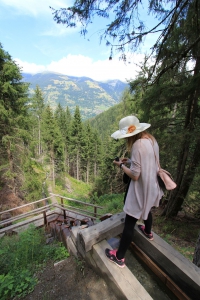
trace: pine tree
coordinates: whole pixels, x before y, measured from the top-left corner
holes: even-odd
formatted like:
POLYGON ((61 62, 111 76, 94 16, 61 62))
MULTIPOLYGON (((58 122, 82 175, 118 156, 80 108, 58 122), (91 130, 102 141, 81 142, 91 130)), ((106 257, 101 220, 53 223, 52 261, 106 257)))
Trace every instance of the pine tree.
POLYGON ((78 180, 82 179, 81 178, 81 170, 80 166, 81 160, 81 150, 82 152, 81 146, 83 145, 81 145, 83 134, 83 129, 80 112, 78 106, 76 106, 76 107, 72 121, 71 130, 70 145, 69 149, 70 153, 70 171, 71 175, 75 177, 78 180))
POLYGON ((42 140, 41 131, 42 117, 45 106, 44 101, 44 97, 42 91, 38 85, 36 85, 36 89, 35 87, 33 98, 32 96, 30 106, 30 110, 32 114, 32 121, 33 133, 33 137, 37 142, 36 141, 37 147, 37 154, 40 156, 42 152, 42 140))
POLYGON ((22 154, 25 148, 24 145, 27 145, 29 136, 27 131, 29 123, 28 112, 28 99, 27 95, 28 91, 28 85, 22 82, 22 77, 19 68, 8 53, 4 51, 0 43, 0 125, 0 134, 1 146, 0 144, 1 156, 3 158, 7 158, 9 165, 9 169, 7 173, 8 178, 10 178, 13 191, 15 191, 17 175, 19 170, 17 166, 20 161, 20 153, 22 154))
POLYGON ((43 115, 42 124, 42 134, 46 149, 46 153, 50 158, 52 177, 54 185, 55 185, 56 172, 57 173, 59 173, 63 171, 63 165, 64 161, 63 157, 64 151, 64 145, 62 136, 58 125, 51 108, 47 106, 44 111, 43 115))

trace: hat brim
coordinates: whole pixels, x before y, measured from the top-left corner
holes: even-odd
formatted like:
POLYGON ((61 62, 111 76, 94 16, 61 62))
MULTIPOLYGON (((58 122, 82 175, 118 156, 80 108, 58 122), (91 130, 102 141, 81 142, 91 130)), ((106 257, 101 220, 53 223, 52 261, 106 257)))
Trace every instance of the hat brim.
POLYGON ((119 130, 118 130, 111 135, 112 138, 116 139, 120 139, 130 137, 139 133, 146 130, 147 129, 151 126, 151 124, 145 123, 140 123, 140 127, 136 128, 132 133, 124 134, 119 130))

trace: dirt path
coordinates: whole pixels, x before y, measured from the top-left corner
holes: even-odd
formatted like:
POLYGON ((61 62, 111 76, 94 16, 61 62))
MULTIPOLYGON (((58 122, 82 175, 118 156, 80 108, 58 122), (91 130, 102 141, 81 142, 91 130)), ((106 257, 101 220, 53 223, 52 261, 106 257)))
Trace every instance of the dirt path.
POLYGON ((62 262, 55 265, 52 263, 50 264, 41 272, 38 275, 39 282, 32 293, 26 296, 23 300, 78 300, 118 300, 115 296, 104 280, 100 277, 91 269, 86 265, 84 261, 79 261, 72 256, 71 256, 62 262))
MULTIPOLYGON (((52 196, 51 199, 52 203, 55 204, 53 203, 58 204, 57 198, 54 196, 52 196)), ((48 192, 49 194, 53 193, 53 190, 51 185, 49 183, 48 188, 48 192)))

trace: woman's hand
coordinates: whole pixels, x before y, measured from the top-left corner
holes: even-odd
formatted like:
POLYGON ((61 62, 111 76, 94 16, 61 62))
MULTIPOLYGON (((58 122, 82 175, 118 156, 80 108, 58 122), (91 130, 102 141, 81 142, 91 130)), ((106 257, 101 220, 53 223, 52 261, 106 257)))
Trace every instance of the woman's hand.
POLYGON ((113 162, 116 166, 120 167, 120 164, 124 162, 121 160, 121 159, 120 157, 119 161, 115 160, 113 162))
POLYGON ((131 165, 131 160, 128 158, 122 158, 122 162, 127 165, 131 165))

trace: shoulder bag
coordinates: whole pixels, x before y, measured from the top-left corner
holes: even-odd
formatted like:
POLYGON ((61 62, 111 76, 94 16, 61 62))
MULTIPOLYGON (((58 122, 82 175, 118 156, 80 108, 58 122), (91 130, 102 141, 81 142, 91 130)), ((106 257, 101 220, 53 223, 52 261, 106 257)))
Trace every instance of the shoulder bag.
POLYGON ((158 165, 159 169, 157 173, 157 177, 158 183, 161 189, 166 190, 171 190, 175 189, 177 185, 174 181, 170 173, 167 171, 161 168, 160 164, 156 155, 155 150, 153 146, 154 145, 152 145, 156 161, 158 165))

